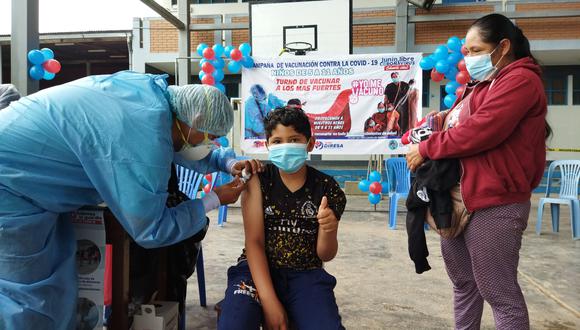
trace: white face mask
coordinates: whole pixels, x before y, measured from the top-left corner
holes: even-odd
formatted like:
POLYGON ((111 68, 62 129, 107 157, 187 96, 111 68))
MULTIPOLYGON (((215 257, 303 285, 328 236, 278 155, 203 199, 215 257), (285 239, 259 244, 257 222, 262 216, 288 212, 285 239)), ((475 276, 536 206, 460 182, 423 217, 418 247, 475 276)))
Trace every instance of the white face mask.
POLYGON ((208 134, 204 132, 204 139, 201 143, 196 145, 192 145, 188 142, 189 136, 191 132, 191 127, 188 133, 188 137, 186 138, 183 133, 178 122, 177 125, 178 129, 181 135, 184 142, 183 146, 180 151, 175 153, 175 161, 180 165, 187 167, 189 162, 196 161, 203 159, 208 156, 211 152, 213 150, 214 146, 209 139, 208 134))

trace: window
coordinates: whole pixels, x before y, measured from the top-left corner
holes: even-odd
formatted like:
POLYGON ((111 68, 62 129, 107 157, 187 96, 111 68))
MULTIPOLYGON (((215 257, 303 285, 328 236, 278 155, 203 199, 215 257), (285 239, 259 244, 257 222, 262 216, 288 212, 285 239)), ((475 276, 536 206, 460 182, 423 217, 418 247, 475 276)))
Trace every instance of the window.
POLYGON ((423 72, 422 99, 422 107, 426 108, 429 107, 430 93, 430 84, 431 80, 430 75, 430 70, 425 70, 423 72))
POLYGON ((573 105, 580 105, 580 72, 577 72, 573 74, 573 105))
POLYGON ((544 76, 543 74, 544 86, 548 105, 567 105, 567 95, 568 81, 569 67, 559 66, 553 66, 551 67, 544 67, 544 76))

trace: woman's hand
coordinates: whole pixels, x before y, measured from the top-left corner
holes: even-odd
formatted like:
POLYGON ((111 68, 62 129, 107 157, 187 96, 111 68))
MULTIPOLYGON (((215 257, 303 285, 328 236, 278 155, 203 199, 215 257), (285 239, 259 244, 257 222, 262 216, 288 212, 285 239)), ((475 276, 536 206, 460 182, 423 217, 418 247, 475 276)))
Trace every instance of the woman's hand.
POLYGON ((264 170, 264 166, 262 162, 258 160, 254 159, 250 159, 252 160, 243 160, 236 163, 234 165, 232 168, 232 172, 231 174, 235 176, 240 176, 242 175, 242 171, 245 167, 246 168, 247 172, 253 175, 259 172, 263 172, 264 170))
POLYGON ((270 330, 287 330, 287 315, 285 310, 281 303, 277 300, 263 306, 264 317, 265 321, 265 329, 270 330))
POLYGON ((418 167, 424 162, 424 159, 419 152, 419 145, 417 144, 411 144, 409 147, 409 151, 406 155, 407 165, 411 172, 415 172, 418 167))

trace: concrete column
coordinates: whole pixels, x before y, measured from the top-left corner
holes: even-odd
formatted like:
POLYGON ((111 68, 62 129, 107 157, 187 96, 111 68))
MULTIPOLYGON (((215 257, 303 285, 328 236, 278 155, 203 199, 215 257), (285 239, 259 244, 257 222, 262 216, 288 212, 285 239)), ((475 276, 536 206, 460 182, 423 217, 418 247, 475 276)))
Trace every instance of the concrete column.
POLYGON ((407 52, 407 38, 408 12, 408 5, 406 0, 397 0, 395 15, 395 21, 396 25, 395 30, 395 44, 396 52, 403 53, 407 52))
POLYGON ((28 73, 28 62, 27 55, 30 50, 39 48, 38 24, 39 10, 38 0, 12 0, 12 20, 11 43, 11 81, 23 96, 31 94, 38 91, 39 85, 38 81, 30 79, 28 73))
POLYGON ((177 78, 178 78, 177 85, 185 85, 190 83, 191 79, 191 65, 190 26, 190 0, 178 0, 178 19, 185 24, 185 29, 179 30, 178 49, 178 67, 177 78))

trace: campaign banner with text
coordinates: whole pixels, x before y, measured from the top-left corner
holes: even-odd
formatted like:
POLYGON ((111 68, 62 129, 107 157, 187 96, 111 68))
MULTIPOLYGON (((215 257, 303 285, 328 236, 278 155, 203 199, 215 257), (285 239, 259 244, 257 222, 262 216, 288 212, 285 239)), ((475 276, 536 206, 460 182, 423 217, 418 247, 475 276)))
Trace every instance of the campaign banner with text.
POLYGON ((267 114, 274 109, 288 105, 304 110, 309 118, 316 141, 313 154, 400 154, 406 152, 406 147, 401 144, 400 139, 405 132, 416 125, 421 112, 422 71, 419 66, 422 54, 411 53, 352 55, 334 57, 300 56, 269 58, 254 58, 255 64, 254 68, 242 70, 242 98, 243 102, 241 147, 246 153, 267 153, 263 121, 267 114))

